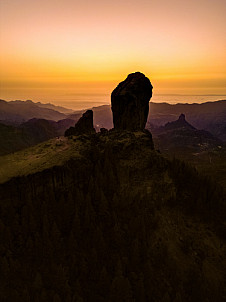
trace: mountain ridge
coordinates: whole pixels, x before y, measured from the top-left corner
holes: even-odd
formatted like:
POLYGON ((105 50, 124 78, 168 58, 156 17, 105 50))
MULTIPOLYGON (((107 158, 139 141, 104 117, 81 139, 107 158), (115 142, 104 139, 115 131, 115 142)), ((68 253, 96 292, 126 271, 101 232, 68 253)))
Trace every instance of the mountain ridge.
POLYGON ((13 102, 8 102, 1 100, 0 105, 0 121, 2 122, 6 122, 14 124, 19 124, 25 122, 30 119, 35 118, 42 118, 52 120, 56 120, 56 121, 61 119, 66 118, 66 115, 55 110, 47 108, 42 108, 30 101, 30 102, 17 101, 13 102))
POLYGON ((76 120, 74 115, 74 119, 65 119, 57 121, 42 119, 33 118, 23 123, 18 126, 6 125, 0 123, 0 155, 4 155, 9 153, 18 151, 20 150, 50 139, 54 137, 62 136, 67 128, 75 124, 76 120))

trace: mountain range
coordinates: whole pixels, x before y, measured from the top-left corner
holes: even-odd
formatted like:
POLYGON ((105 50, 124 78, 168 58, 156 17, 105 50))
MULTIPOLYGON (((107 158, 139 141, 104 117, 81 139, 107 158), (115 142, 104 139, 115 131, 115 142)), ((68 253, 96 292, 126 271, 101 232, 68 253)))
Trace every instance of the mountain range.
POLYGON ((184 114, 181 114, 176 121, 166 123, 164 126, 156 127, 152 128, 152 133, 156 139, 156 144, 158 145, 159 149, 163 151, 166 150, 177 153, 191 152, 195 153, 196 152, 200 152, 222 146, 223 142, 218 138, 213 135, 209 132, 205 130, 199 130, 189 123, 187 121, 184 114))
POLYGON ((0 155, 4 155, 13 152, 32 146, 41 142, 49 140, 51 138, 64 135, 65 130, 70 127, 74 125, 77 119, 65 119, 57 121, 43 119, 39 119, 33 118, 17 126, 7 125, 0 123, 0 155))
POLYGON ((181 113, 185 114, 187 121, 195 127, 200 130, 207 130, 215 136, 224 141, 226 141, 226 103, 225 99, 220 101, 212 102, 208 102, 200 104, 177 104, 173 105, 165 103, 158 104, 156 103, 150 103, 150 113, 148 122, 155 126, 162 126, 168 122, 175 121, 181 113))
MULTIPOLYGON (((31 101, 25 101, 27 102, 19 101, 15 101, 7 102, 3 100, 0 100, 0 122, 5 123, 16 125, 20 124, 29 120, 30 119, 34 118, 51 120, 58 121, 58 120, 66 118, 65 114, 59 111, 49 108, 47 108, 31 101)), ((52 107, 55 108, 55 106, 52 107)))
MULTIPOLYGON (((168 122, 175 121, 181 113, 185 114, 187 121, 199 130, 207 130, 215 136, 224 141, 226 141, 226 100, 220 100, 222 101, 208 102, 200 104, 177 104, 173 105, 166 103, 156 103, 150 102, 149 107, 149 116, 146 128, 151 129, 154 127, 164 126, 168 122)), ((20 124, 34 118, 52 120, 57 121, 61 119, 76 119, 84 113, 84 110, 74 112, 62 107, 48 104, 34 103, 31 101, 21 102, 23 101, 16 101, 8 102, 1 100, 0 103, 0 122, 6 124, 20 124)), ((104 105, 102 106, 92 108, 94 115, 94 126, 98 129, 103 128, 112 129, 113 124, 110 105, 104 105)))

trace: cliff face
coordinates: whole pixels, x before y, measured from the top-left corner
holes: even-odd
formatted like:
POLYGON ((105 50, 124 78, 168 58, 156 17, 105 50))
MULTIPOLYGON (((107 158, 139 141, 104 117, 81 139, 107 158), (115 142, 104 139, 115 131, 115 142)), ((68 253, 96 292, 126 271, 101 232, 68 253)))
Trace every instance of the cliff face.
POLYGON ((120 130, 128 130, 132 131, 137 130, 143 130, 146 124, 149 110, 149 102, 152 95, 152 86, 149 79, 143 74, 139 72, 134 72, 136 73, 129 74, 126 79, 117 86, 113 91, 111 95, 111 106, 113 114, 113 118, 114 128, 120 130))
POLYGON ((224 242, 222 237, 223 209, 223 198, 219 189, 210 181, 202 177, 193 169, 178 161, 169 162, 153 149, 153 144, 149 132, 110 131, 89 136, 79 136, 65 142, 67 148, 62 146, 63 161, 47 165, 32 174, 13 178, 0 185, 0 234, 1 270, 0 281, 2 301, 161 301, 208 301, 213 298, 217 301, 222 301, 223 293, 223 268, 224 242))

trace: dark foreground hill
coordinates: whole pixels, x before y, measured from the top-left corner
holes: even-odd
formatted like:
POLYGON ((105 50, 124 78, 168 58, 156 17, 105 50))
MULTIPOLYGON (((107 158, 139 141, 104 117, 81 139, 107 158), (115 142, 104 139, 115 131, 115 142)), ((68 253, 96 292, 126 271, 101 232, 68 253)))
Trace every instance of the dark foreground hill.
POLYGON ((225 202, 222 190, 208 179, 198 174, 196 170, 177 160, 171 161, 165 159, 153 149, 152 139, 148 132, 110 131, 89 136, 83 135, 69 139, 65 138, 55 139, 18 153, 1 157, 0 170, 0 237, 1 268, 0 281, 0 300, 5 302, 12 301, 44 301, 63 302, 82 301, 86 302, 145 301, 162 302, 177 301, 213 301, 220 302, 224 300, 225 242, 223 230, 223 221, 225 213, 225 202))

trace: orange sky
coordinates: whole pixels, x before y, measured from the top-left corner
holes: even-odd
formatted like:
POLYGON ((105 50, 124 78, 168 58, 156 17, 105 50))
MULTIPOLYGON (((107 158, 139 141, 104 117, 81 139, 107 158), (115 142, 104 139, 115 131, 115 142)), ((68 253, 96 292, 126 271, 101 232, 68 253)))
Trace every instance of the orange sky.
POLYGON ((14 99, 32 99, 36 101, 48 101, 64 104, 70 96, 89 94, 109 94, 118 82, 124 79, 129 72, 140 71, 146 74, 150 79, 154 87, 154 94, 182 93, 187 94, 226 94, 226 24, 225 17, 226 7, 225 0, 193 0, 189 1, 179 0, 168 1, 164 0, 132 0, 128 1, 88 0, 83 1, 71 0, 2 0, 0 6, 0 40, 1 44, 0 73, 1 88, 0 97, 7 100, 14 99))

